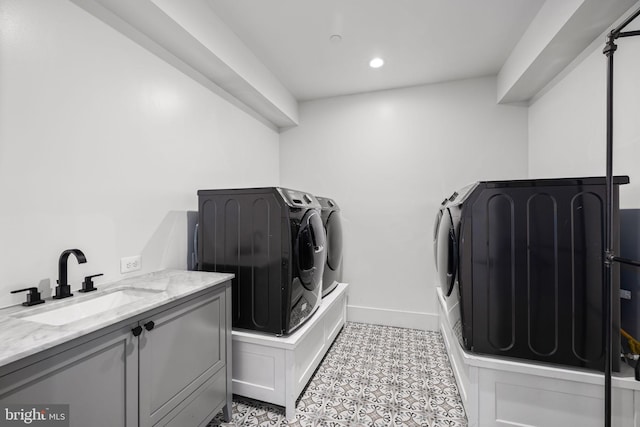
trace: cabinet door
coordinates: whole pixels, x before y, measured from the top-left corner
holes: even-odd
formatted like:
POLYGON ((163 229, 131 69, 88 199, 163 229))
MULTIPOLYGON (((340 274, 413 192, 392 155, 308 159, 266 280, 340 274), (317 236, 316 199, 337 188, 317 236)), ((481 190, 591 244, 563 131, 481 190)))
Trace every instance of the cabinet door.
POLYGON ((130 327, 119 330, 34 363, 0 378, 0 403, 5 404, 36 405, 69 404, 69 419, 71 427, 115 427, 120 426, 133 427, 138 425, 137 409, 138 363, 138 339, 131 334, 130 327))
MULTIPOLYGON (((140 378, 140 425, 144 427, 154 425, 171 411, 187 404, 186 398, 200 387, 225 365, 226 355, 226 338, 225 295, 224 291, 213 296, 207 296, 201 300, 188 302, 141 322, 145 330, 139 338, 140 378), (152 329, 149 322, 153 322, 152 329)), ((209 402, 212 411, 224 401, 222 394, 220 402, 209 402)))

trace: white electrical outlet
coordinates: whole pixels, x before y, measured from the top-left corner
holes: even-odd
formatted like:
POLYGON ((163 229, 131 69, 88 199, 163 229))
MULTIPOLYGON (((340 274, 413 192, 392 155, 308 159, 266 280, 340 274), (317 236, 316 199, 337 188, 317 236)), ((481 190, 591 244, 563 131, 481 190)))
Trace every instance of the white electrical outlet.
POLYGON ((133 256, 121 258, 120 269, 121 273, 127 273, 135 271, 140 270, 141 266, 141 259, 140 255, 135 255, 137 256, 133 256))

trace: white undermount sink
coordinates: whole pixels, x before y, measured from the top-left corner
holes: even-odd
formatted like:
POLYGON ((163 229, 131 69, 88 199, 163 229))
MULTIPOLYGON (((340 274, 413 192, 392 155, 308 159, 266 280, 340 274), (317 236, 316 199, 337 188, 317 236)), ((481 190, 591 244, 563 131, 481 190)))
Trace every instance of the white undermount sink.
POLYGON ((14 316, 24 320, 51 325, 58 326, 70 323, 96 315, 110 310, 115 309, 151 296, 160 292, 154 290, 126 288, 128 289, 119 289, 93 298, 89 298, 82 300, 70 300, 63 306, 44 311, 31 315, 24 315, 14 316))

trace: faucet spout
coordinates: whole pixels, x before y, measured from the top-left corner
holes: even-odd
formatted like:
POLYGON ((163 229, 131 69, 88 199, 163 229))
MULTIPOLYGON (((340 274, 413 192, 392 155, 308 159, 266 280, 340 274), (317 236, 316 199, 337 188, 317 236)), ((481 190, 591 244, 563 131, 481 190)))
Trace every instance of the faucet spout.
POLYGON ((67 282, 67 264, 69 256, 73 254, 76 258, 79 264, 86 263, 86 258, 83 252, 78 249, 68 249, 63 251, 59 259, 58 282, 57 280, 58 285, 55 289, 56 291, 54 299, 60 299, 72 296, 73 295, 70 290, 70 286, 67 282))

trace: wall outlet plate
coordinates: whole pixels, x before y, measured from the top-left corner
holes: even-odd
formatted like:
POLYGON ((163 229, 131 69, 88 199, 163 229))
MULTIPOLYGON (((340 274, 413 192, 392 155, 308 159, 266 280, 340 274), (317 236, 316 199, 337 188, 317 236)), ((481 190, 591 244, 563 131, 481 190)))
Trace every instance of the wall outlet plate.
POLYGON ((135 271, 140 270, 141 266, 141 258, 140 254, 135 256, 125 257, 121 258, 120 265, 120 273, 127 273, 135 271))

